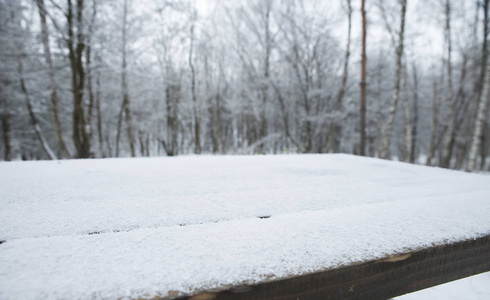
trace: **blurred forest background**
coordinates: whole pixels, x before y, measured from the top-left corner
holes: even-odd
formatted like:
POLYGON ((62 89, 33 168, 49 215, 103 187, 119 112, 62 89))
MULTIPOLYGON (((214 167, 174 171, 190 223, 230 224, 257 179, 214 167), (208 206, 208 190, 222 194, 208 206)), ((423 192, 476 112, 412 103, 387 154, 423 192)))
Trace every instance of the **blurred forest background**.
POLYGON ((470 171, 487 168, 490 144, 490 125, 488 111, 489 88, 487 71, 488 0, 238 0, 0 0, 0 152, 2 160, 16 160, 174 155, 197 153, 232 154, 314 153, 338 152, 372 156, 470 171))

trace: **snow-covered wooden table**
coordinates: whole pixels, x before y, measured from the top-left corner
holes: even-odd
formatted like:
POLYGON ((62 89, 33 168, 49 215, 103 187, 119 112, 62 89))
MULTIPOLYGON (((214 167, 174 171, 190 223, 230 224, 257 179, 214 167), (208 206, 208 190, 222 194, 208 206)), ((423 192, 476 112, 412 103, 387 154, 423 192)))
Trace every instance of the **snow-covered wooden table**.
POLYGON ((386 298, 447 281, 490 270, 490 176, 486 176, 345 155, 287 155, 281 156, 214 156, 138 159, 122 159, 0 163, 0 256, 0 299, 106 299, 195 297, 193 299, 293 299, 386 298))

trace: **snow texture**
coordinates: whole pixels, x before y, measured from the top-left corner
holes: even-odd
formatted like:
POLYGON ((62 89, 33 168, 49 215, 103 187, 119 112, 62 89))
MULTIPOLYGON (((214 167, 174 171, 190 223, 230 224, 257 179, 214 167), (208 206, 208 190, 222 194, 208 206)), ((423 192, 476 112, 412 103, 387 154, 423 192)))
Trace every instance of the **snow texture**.
POLYGON ((490 177, 480 175, 347 155, 283 155, 279 156, 197 156, 158 158, 13 162, 0 164, 0 240, 6 241, 0 245, 0 299, 119 299, 183 294, 230 285, 257 282, 316 271, 384 257, 433 245, 490 235, 490 177))
POLYGON ((397 300, 456 300, 468 299, 475 300, 486 300, 490 299, 490 273, 484 273, 448 283, 419 291, 395 298, 397 300))

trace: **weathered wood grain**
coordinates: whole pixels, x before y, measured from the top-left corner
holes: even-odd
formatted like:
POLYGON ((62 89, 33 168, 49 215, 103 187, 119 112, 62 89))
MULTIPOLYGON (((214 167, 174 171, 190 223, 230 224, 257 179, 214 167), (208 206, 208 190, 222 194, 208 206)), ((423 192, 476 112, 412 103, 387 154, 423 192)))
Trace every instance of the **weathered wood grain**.
POLYGON ((490 236, 428 248, 383 259, 296 277, 246 286, 242 286, 219 291, 209 291, 196 295, 178 298, 191 300, 202 299, 230 299, 237 300, 268 299, 273 300, 354 299, 387 299, 484 272, 490 271, 490 236))

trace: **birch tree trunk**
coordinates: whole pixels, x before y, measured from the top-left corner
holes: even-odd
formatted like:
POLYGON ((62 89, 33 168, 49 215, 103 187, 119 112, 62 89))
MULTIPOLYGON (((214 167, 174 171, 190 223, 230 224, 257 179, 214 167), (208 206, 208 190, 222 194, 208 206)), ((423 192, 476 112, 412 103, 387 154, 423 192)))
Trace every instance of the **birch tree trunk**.
MULTIPOLYGON (((489 0, 485 0, 483 4, 484 12, 484 39, 482 61, 482 70, 480 74, 481 76, 481 86, 483 86, 484 79, 483 74, 485 73, 485 69, 488 62, 488 55, 487 51, 488 43, 488 16, 489 0)), ((487 129, 489 117, 484 120, 482 137, 480 155, 480 169, 484 170, 489 146, 488 137, 489 137, 488 130, 489 129, 485 130, 486 127, 487 129)), ((479 90, 480 94, 482 91, 482 87, 479 90)), ((489 105, 487 103, 487 111, 489 105)))
POLYGON ((404 49, 404 39, 405 21, 407 0, 400 0, 401 8, 400 19, 401 17, 400 29, 399 33, 398 46, 396 50, 396 66, 394 86, 392 99, 392 103, 389 111, 389 115, 384 139, 383 146, 379 155, 380 158, 386 159, 388 158, 390 145, 394 123, 396 112, 398 102, 400 93, 400 83, 402 68, 402 60, 404 49))
POLYGON ((93 8, 91 22, 88 27, 88 31, 86 39, 87 42, 85 54, 85 58, 87 78, 87 87, 89 100, 88 109, 88 114, 86 124, 87 122, 87 130, 90 138, 94 137, 93 136, 93 118, 95 103, 95 98, 93 84, 92 56, 92 48, 91 37, 93 34, 93 26, 95 21, 97 10, 96 2, 94 0, 93 4, 93 8))
POLYGON ((41 27, 41 34, 44 52, 44 55, 48 69, 48 75, 50 84, 51 94, 51 115, 55 129, 56 138, 58 145, 59 150, 62 157, 71 157, 67 149, 63 136, 63 132, 61 124, 59 117, 59 100, 56 81, 55 78, 55 73, 51 55, 49 33, 49 31, 46 20, 46 8, 44 0, 36 0, 37 5, 39 12, 41 27))
MULTIPOLYGON (((338 115, 340 112, 345 94, 348 76, 348 72, 350 53, 351 32, 352 24, 352 11, 351 0, 346 0, 347 9, 348 17, 348 29, 346 49, 345 53, 341 86, 337 96, 337 100, 335 106, 335 112, 336 114, 333 121, 330 125, 326 142, 323 152, 328 153, 330 150, 337 127, 338 115)), ((363 60, 366 59, 365 55, 365 37, 363 37, 363 60)), ((365 34, 365 30, 364 26, 366 25, 363 20, 363 34, 365 34)), ((364 67, 364 77, 365 75, 365 65, 364 67)), ((365 94, 364 96, 364 103, 365 101, 365 94)), ((364 66, 366 62, 364 60, 364 66)), ((365 81, 364 83, 364 89, 365 87, 365 81)))
POLYGON ((466 168, 466 172, 471 172, 475 169, 476 165, 476 159, 482 143, 483 134, 483 130, 485 125, 485 118, 487 109, 489 104, 490 94, 490 68, 487 64, 486 69, 486 81, 484 85, 484 93, 482 93, 482 97, 480 97, 479 102, 476 119, 475 120, 474 133, 473 131, 471 146, 469 154, 468 161, 466 168))
POLYGON ((490 68, 487 61, 488 59, 487 49, 488 45, 488 13, 490 2, 489 0, 485 0, 483 4, 484 18, 483 35, 484 39, 482 51, 482 67, 480 75, 480 85, 477 89, 477 95, 479 96, 477 99, 477 112, 471 143, 466 170, 468 172, 472 172, 476 166, 476 160, 480 146, 482 142, 484 132, 483 131, 486 125, 485 118, 489 103, 490 91, 490 68))
POLYGON ((471 118, 468 114, 468 103, 472 100, 466 96, 465 88, 467 85, 467 79, 466 81, 467 74, 468 56, 466 53, 462 53, 461 70, 460 76, 458 80, 459 84, 458 90, 455 96, 455 113, 454 144, 453 150, 454 156, 454 163, 451 168, 457 169, 461 169, 462 164, 464 159, 467 154, 464 148, 465 142, 463 141, 466 137, 465 136, 465 130, 466 130, 464 122, 465 119, 471 118))
POLYGON ((452 74, 452 56, 451 21, 451 11, 450 0, 446 0, 445 5, 445 37, 447 49, 447 81, 448 87, 447 85, 448 94, 447 98, 448 112, 447 119, 448 123, 444 139, 443 149, 443 153, 440 166, 444 168, 449 168, 450 166, 455 136, 455 103, 453 87, 452 74))
MULTIPOLYGON (((472 26, 472 44, 470 58, 473 61, 471 71, 472 91, 464 109, 464 117, 462 121, 458 121, 460 127, 462 127, 460 136, 456 139, 456 162, 454 168, 458 170, 462 169, 467 159, 471 142, 471 138, 473 130, 474 120, 472 115, 476 115, 475 103, 479 98, 478 94, 480 90, 481 82, 480 83, 481 67, 482 62, 476 60, 480 53, 480 42, 478 38, 478 29, 480 21, 480 6, 478 3, 475 8, 474 20, 472 26)), ((463 83, 460 88, 462 91, 463 83)), ((484 45, 486 42, 484 38, 484 45)))

